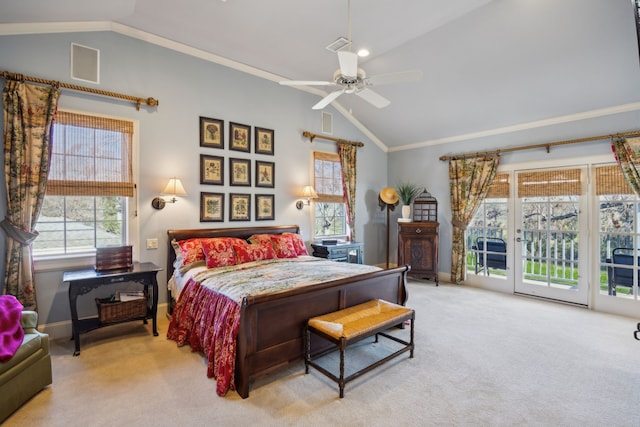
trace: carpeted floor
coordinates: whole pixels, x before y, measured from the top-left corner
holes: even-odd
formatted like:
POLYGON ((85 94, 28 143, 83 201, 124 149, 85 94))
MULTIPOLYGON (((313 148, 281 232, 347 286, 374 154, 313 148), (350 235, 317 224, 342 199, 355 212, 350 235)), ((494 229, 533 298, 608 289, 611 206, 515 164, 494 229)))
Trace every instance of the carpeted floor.
MULTIPOLYGON (((409 306, 416 310, 416 351, 413 360, 404 355, 346 385, 345 399, 338 399, 337 385, 315 370, 305 375, 303 362, 255 381, 246 401, 232 391, 225 397, 216 396, 214 381, 207 378, 204 357, 163 338, 168 325, 164 316, 159 316, 160 337, 152 337, 149 325, 130 323, 106 328, 82 335, 82 356, 72 357, 73 343, 63 339, 52 344, 54 383, 25 404, 3 424, 8 426, 103 426, 124 425, 147 426, 203 426, 207 425, 260 426, 429 426, 640 426, 640 342, 632 337, 638 320, 595 312, 564 305, 466 287, 442 284, 439 288, 428 282, 412 282, 409 286, 409 306)), ((371 351, 386 352, 386 340, 378 344, 358 345, 347 356, 347 363, 362 363, 371 351)))

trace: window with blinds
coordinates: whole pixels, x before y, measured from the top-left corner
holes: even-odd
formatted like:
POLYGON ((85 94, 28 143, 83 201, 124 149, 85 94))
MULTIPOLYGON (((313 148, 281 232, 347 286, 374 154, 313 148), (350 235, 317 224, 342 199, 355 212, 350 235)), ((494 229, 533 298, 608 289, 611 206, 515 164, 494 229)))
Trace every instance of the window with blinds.
POLYGON ((618 164, 597 166, 592 169, 594 178, 595 190, 598 201, 600 277, 599 294, 625 299, 638 299, 638 294, 633 292, 639 275, 637 269, 637 257, 633 257, 633 253, 638 251, 637 243, 640 239, 640 225, 637 220, 640 201, 628 184, 618 164), (621 256, 613 256, 616 252, 621 256), (611 264, 623 264, 615 266, 611 264))
POLYGON ((51 159, 51 165, 47 187, 47 195, 64 195, 119 196, 132 197, 134 190, 132 167, 132 147, 133 123, 129 121, 59 111, 54 126, 54 141, 51 159))
POLYGON ((338 154, 334 153, 318 152, 313 152, 314 166, 314 187, 318 196, 314 201, 314 233, 316 237, 336 236, 337 237, 346 236, 347 232, 346 223, 346 210, 344 202, 340 160, 338 154))
POLYGON ((134 123, 130 121, 63 111, 59 111, 53 126, 51 164, 44 203, 36 227, 39 234, 33 245, 34 256, 61 256, 73 254, 92 254, 98 246, 127 244, 128 230, 127 213, 129 200, 134 194, 133 164, 132 160, 134 123))

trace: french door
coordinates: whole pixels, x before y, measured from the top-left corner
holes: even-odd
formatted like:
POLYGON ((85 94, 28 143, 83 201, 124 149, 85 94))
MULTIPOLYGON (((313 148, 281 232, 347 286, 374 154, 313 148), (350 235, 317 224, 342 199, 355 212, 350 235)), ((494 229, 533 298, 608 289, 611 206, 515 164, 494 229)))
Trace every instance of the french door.
POLYGON ((588 305, 588 238, 588 228, 586 186, 587 168, 578 166, 567 169, 524 170, 515 172, 516 182, 515 210, 514 263, 515 277, 514 292, 526 294, 584 305, 588 305))

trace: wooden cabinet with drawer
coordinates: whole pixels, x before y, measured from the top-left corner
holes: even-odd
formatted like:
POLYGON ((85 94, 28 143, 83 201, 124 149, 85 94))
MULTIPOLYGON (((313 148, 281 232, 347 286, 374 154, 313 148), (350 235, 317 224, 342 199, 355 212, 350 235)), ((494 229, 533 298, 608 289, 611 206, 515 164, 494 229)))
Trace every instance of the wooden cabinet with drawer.
POLYGON ((435 221, 431 222, 398 222, 398 266, 409 264, 411 267, 409 274, 417 278, 427 278, 435 281, 437 286, 439 284, 438 273, 438 239, 439 223, 435 221))
POLYGON ((363 263, 362 258, 363 244, 359 242, 347 242, 345 243, 339 243, 330 245, 326 244, 315 243, 311 245, 313 250, 312 256, 325 258, 336 261, 361 264, 363 263))

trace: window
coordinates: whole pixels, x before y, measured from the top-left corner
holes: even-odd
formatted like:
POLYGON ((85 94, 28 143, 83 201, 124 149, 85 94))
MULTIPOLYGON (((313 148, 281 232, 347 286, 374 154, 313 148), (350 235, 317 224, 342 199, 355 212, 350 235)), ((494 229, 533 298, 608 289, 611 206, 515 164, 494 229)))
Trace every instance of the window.
POLYGON ((507 235, 509 184, 509 173, 497 173, 485 198, 481 203, 466 231, 467 248, 471 249, 467 255, 467 270, 482 275, 493 275, 499 277, 506 277, 506 255, 504 255, 501 248, 506 247, 507 235))
POLYGON ((338 154, 319 152, 314 152, 314 187, 318 195, 314 205, 314 233, 315 237, 337 236, 346 236, 347 232, 346 225, 346 210, 344 200, 340 162, 338 154))
POLYGON ((631 188, 627 183, 618 165, 609 165, 595 167, 596 194, 599 204, 599 245, 600 267, 599 289, 601 295, 609 295, 633 300, 639 277, 639 268, 637 255, 640 238, 639 216, 640 200, 633 192, 631 188))
POLYGON ((134 123, 130 121, 59 111, 53 126, 51 164, 45 198, 36 229, 40 234, 33 244, 33 256, 52 256, 93 253, 96 246, 127 244, 128 240, 129 220, 129 203, 134 193, 132 150, 134 123))

